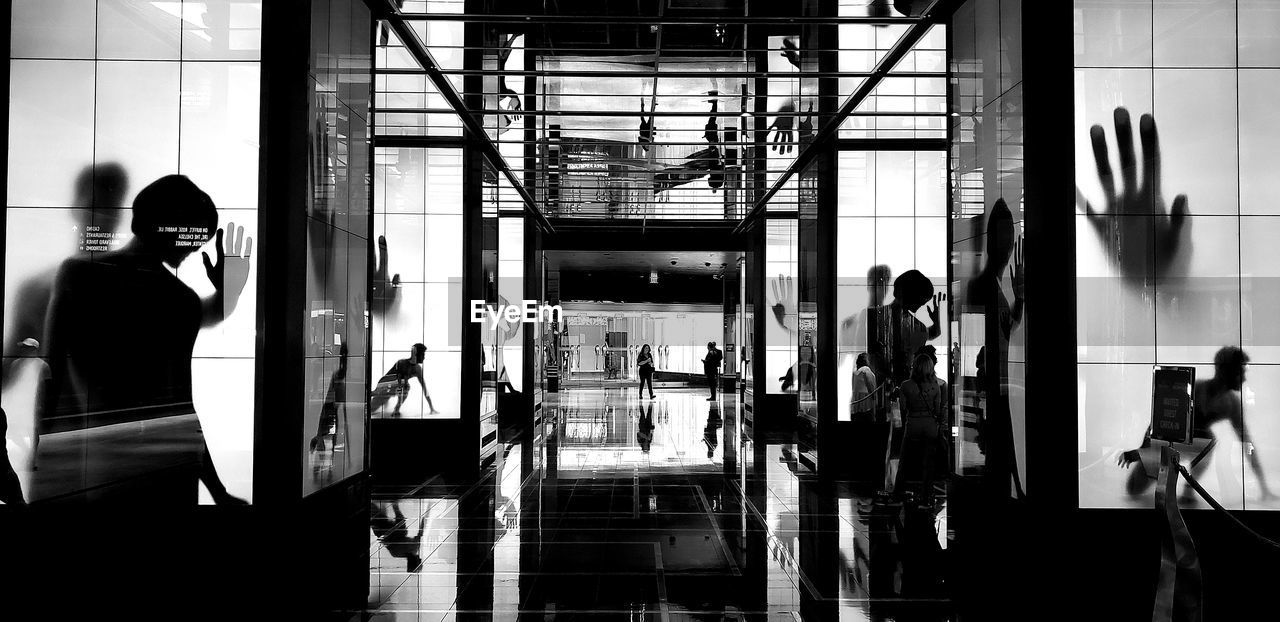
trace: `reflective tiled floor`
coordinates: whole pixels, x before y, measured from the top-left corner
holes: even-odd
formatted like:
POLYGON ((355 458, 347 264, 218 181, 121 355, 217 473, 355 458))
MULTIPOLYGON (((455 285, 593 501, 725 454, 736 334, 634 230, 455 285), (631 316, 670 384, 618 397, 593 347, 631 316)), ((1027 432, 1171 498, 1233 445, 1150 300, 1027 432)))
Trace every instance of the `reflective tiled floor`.
POLYGON ((549 396, 538 433, 503 443, 495 467, 478 482, 448 484, 436 479, 410 495, 375 490, 370 535, 370 586, 367 610, 350 612, 352 619, 436 621, 445 620, 952 620, 943 568, 946 549, 946 504, 925 508, 880 501, 844 482, 822 482, 803 468, 789 439, 754 441, 733 395, 709 403, 703 390, 662 390, 655 400, 637 399, 634 389, 577 389, 549 396))

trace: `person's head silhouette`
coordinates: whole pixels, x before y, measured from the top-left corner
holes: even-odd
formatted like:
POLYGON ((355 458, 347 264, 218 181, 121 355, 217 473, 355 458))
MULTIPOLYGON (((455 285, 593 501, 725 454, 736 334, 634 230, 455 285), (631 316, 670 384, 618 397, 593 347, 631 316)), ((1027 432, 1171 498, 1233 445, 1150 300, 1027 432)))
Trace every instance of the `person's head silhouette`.
POLYGON ((708 342, 707 347, 708 351, 712 351, 716 349, 716 344, 713 340, 712 342, 708 342))
POLYGON ((866 353, 861 353, 857 355, 856 362, 856 367, 860 368, 868 366, 868 359, 866 353))
POLYGON ((422 363, 425 358, 425 353, 427 349, 425 345, 421 343, 417 343, 412 346, 410 361, 416 364, 422 363))
POLYGON ((1246 379, 1247 366, 1250 360, 1249 356, 1241 349, 1235 346, 1226 346, 1217 351, 1214 357, 1215 379, 1232 390, 1240 390, 1246 379))
POLYGON ((909 311, 914 312, 930 300, 934 292, 934 287, 930 279, 917 270, 913 269, 903 273, 894 281, 893 290, 894 299, 909 311))
POLYGON ((113 233, 118 229, 122 215, 120 209, 125 207, 125 198, 128 187, 128 176, 123 166, 114 162, 109 162, 87 166, 80 171, 74 183, 74 197, 72 205, 88 209, 75 211, 79 226, 85 227, 96 225, 103 232, 113 233))
POLYGON ((867 271, 867 279, 872 306, 881 305, 889 291, 889 286, 892 280, 892 272, 888 265, 881 264, 874 266, 867 271))
POLYGON ((1002 271, 1008 264, 1015 247, 1015 233, 1012 215, 1003 198, 996 201, 987 220, 986 242, 988 258, 988 271, 1002 271))
POLYGON ((168 175, 153 182, 139 192, 133 201, 131 229, 144 252, 154 255, 176 268, 187 256, 196 251, 212 237, 217 224, 216 208, 211 198, 186 177, 181 175, 168 175))
POLYGON ((934 376, 934 361, 928 354, 923 353, 916 355, 912 365, 911 379, 918 383, 929 382, 934 376))

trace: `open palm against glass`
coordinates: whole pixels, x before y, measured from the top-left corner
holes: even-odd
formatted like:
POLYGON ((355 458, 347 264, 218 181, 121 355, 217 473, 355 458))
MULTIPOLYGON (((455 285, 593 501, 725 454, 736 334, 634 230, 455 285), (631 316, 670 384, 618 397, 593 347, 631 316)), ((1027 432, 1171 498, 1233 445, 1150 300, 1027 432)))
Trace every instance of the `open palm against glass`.
POLYGON ((1166 207, 1161 180, 1161 157, 1156 122, 1149 113, 1140 117, 1139 132, 1143 154, 1141 183, 1138 179, 1138 165, 1130 116, 1127 109, 1120 107, 1114 111, 1114 125, 1119 157, 1121 187, 1117 187, 1116 177, 1110 162, 1105 132, 1101 125, 1095 125, 1089 130, 1097 172, 1105 198, 1102 208, 1086 202, 1085 210, 1094 231, 1108 248, 1108 255, 1123 276, 1144 277, 1163 274, 1178 253, 1183 228, 1188 226, 1188 197, 1184 194, 1176 195, 1171 208, 1166 207), (1107 216, 1130 216, 1113 218, 1107 216))
POLYGON ((398 273, 388 279, 389 271, 389 254, 387 242, 385 236, 379 236, 378 241, 379 253, 373 282, 371 287, 374 313, 380 315, 384 313, 393 306, 398 297, 401 278, 398 273))
POLYGON ((772 142, 772 149, 783 154, 789 153, 794 149, 795 141, 795 106, 791 100, 783 104, 773 122, 769 127, 769 131, 775 132, 772 142))
POLYGON ((207 277, 215 289, 215 293, 212 299, 205 301, 202 325, 208 326, 218 323, 230 315, 235 308, 242 292, 247 283, 253 246, 253 239, 245 235, 243 227, 239 227, 229 221, 225 230, 230 235, 224 235, 224 228, 216 230, 214 247, 215 257, 212 261, 208 252, 202 252, 202 257, 207 277))
POLYGON ((792 307, 795 305, 795 289, 793 277, 779 274, 776 278, 771 280, 773 304, 771 308, 777 324, 790 333, 796 329, 792 307))

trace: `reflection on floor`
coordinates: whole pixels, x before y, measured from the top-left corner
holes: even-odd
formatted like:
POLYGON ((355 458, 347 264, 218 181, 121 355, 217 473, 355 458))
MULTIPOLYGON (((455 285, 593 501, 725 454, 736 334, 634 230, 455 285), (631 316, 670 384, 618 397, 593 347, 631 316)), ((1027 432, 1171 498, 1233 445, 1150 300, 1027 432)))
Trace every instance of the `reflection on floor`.
POLYGON ((954 618, 944 579, 945 505, 919 509, 855 494, 846 482, 821 482, 797 463, 793 446, 785 442, 753 442, 732 395, 710 403, 699 390, 661 391, 656 400, 638 399, 633 389, 579 389, 548 396, 541 433, 506 443, 494 469, 479 482, 452 486, 435 480, 413 494, 376 494, 370 538, 370 588, 367 609, 350 617, 378 620, 532 619, 669 620, 948 620, 954 618))

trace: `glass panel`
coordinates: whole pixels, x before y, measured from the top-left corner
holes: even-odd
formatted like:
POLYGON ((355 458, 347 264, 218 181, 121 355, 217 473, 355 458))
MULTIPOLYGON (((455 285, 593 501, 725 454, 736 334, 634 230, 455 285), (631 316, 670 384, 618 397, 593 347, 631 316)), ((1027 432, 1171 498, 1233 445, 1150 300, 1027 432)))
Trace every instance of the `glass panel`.
MULTIPOLYGON (((11 0, 11 58, 44 58, 93 59, 95 52, 95 11, 82 0, 11 0)), ((13 93, 20 93, 15 87, 13 93)))
POLYGON ((8 205, 13 206, 71 206, 76 194, 74 180, 78 173, 93 163, 94 134, 94 63, 90 61, 10 61, 11 93, 10 97, 9 144, 10 156, 8 170, 8 205))
POLYGON ((258 199, 258 166, 260 69, 257 63, 192 62, 182 64, 182 127, 179 172, 193 179, 215 197, 220 207, 239 208, 256 208, 258 199))
POLYGON ((1152 64, 1152 0, 1075 0, 1075 67, 1146 67, 1152 64))
POLYGON ((182 8, 182 59, 187 60, 260 60, 262 0, 207 0, 200 2, 184 1, 182 8))
POLYGON ((180 67, 178 62, 99 62, 98 66, 96 95, 95 162, 101 163, 114 162, 124 167, 130 178, 138 181, 139 185, 125 195, 124 204, 131 204, 136 191, 151 180, 176 172, 174 164, 178 161, 179 135, 179 83, 180 67), (156 93, 167 93, 168 97, 156 97, 156 93))
POLYGON ((1253 69, 1238 71, 1239 91, 1238 97, 1239 125, 1238 131, 1240 204, 1240 214, 1277 214, 1275 198, 1280 195, 1280 177, 1274 173, 1280 170, 1280 151, 1274 147, 1280 140, 1280 113, 1274 103, 1280 100, 1280 70, 1253 69))
POLYGON ((182 23, 182 7, 180 2, 139 2, 131 0, 97 0, 97 58, 104 59, 179 60, 182 23))
POLYGON ((1241 67, 1280 67, 1280 6, 1271 0, 1237 0, 1237 11, 1239 46, 1239 63, 1241 67))
POLYGON ((1154 37, 1153 62, 1156 67, 1173 66, 1183 67, 1200 66, 1230 67, 1235 65, 1237 55, 1236 34, 1237 23, 1235 2, 1224 2, 1220 0, 1156 0, 1153 7, 1152 28, 1154 37))

